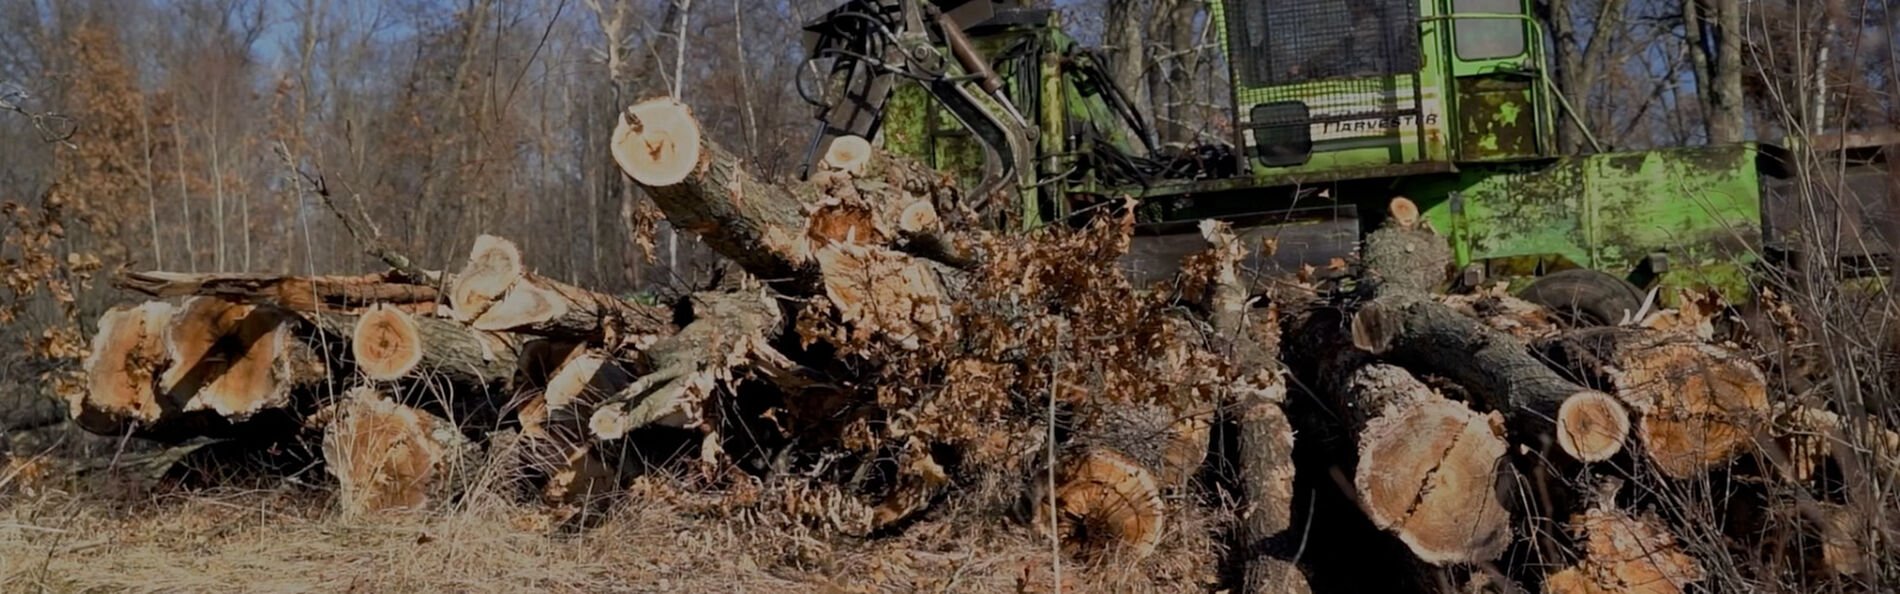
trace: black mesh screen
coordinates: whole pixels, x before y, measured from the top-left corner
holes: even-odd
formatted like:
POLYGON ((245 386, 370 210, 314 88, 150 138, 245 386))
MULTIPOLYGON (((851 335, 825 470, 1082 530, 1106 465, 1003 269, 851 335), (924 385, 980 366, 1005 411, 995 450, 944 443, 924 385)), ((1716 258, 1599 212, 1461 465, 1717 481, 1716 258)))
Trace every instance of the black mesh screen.
POLYGON ((1416 0, 1229 0, 1225 6, 1231 54, 1244 87, 1274 86, 1322 80, 1414 73, 1420 69, 1416 0))

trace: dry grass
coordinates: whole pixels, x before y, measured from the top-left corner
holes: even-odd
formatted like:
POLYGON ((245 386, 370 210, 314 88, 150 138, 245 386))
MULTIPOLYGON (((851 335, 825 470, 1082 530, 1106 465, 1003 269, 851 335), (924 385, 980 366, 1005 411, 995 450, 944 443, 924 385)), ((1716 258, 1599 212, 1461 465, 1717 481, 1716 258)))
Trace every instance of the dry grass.
MULTIPOLYGON (((747 495, 711 495, 682 487, 677 481, 641 480, 588 530, 555 530, 550 512, 540 504, 518 504, 488 492, 438 511, 349 519, 334 510, 327 491, 294 485, 248 491, 163 488, 135 495, 109 495, 87 490, 82 481, 0 472, 0 532, 0 591, 13 592, 824 592, 1046 592, 1052 586, 1049 544, 997 515, 961 510, 954 500, 943 511, 896 536, 868 540, 836 536, 787 519, 784 490, 764 488, 747 495)), ((1064 560, 1064 591, 1206 591, 1216 557, 1207 519, 1189 512, 1155 556, 1138 563, 1108 562, 1084 568, 1064 560)))

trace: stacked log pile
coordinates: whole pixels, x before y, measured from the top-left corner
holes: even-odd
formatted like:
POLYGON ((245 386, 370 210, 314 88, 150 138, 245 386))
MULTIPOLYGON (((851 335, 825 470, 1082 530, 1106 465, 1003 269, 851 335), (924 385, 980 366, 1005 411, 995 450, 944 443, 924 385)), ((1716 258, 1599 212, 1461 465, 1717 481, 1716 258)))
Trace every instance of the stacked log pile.
POLYGON ((1445 295, 1451 252, 1406 199, 1396 199, 1350 278, 1318 283, 1250 278, 1240 266, 1245 249, 1221 223, 1202 225, 1209 249, 1186 260, 1174 281, 1135 288, 1112 265, 1127 248, 1132 208, 1101 216, 1082 229, 989 233, 946 175, 874 152, 866 142, 840 142, 809 183, 771 184, 749 175, 730 153, 704 138, 687 107, 664 99, 637 104, 618 119, 612 154, 677 227, 697 235, 733 265, 718 282, 665 303, 642 303, 537 275, 507 238, 479 236, 460 271, 310 277, 144 272, 124 274, 118 284, 151 300, 116 308, 101 317, 88 362, 89 391, 69 402, 74 420, 92 432, 172 440, 204 435, 312 444, 336 482, 340 508, 351 514, 426 508, 459 496, 475 464, 505 464, 527 494, 578 518, 639 475, 670 467, 712 484, 796 477, 849 495, 856 519, 826 521, 850 536, 887 534, 988 484, 1013 485, 1007 501, 958 501, 956 505, 1029 505, 1023 521, 1081 559, 1137 559, 1156 550, 1179 506, 1234 500, 1232 579, 1247 592, 1306 591, 1296 553, 1267 545, 1304 528, 1295 523, 1295 426, 1321 422, 1350 437, 1329 453, 1348 462, 1351 497, 1372 525, 1402 542, 1418 566, 1474 569, 1556 542, 1569 562, 1515 563, 1502 574, 1556 592, 1677 591, 1698 581, 1703 570, 1656 515, 1624 507, 1644 499, 1605 468, 1645 481, 1691 481, 1756 458, 1758 438, 1790 446, 1774 481, 1811 481, 1825 456, 1780 418, 1824 425, 1824 411, 1781 415, 1761 370, 1734 350, 1711 344, 1694 321, 1598 328, 1563 328, 1540 308, 1496 293, 1445 295), (1555 468, 1576 480, 1526 493, 1527 467, 1555 468), (1322 404, 1323 418, 1288 418, 1293 384, 1322 404), (1565 530, 1531 534, 1538 520, 1564 524, 1565 530), (1214 489, 1223 497, 1175 497, 1214 489))

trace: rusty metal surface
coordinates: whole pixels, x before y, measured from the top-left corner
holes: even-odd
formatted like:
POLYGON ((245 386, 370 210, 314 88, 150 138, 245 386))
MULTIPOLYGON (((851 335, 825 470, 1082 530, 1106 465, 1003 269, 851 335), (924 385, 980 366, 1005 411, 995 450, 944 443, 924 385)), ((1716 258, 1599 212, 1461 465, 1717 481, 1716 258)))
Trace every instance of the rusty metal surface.
POLYGON ((1456 80, 1458 123, 1458 154, 1460 160, 1475 161, 1530 158, 1539 156, 1536 115, 1531 81, 1487 77, 1462 77, 1456 80))

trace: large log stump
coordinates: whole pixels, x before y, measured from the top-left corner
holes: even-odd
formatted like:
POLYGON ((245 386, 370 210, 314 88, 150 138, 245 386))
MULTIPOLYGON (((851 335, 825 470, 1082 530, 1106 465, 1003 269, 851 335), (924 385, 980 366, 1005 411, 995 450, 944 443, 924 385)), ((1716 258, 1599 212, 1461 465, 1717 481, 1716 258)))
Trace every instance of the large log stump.
POLYGON ((326 471, 339 480, 338 504, 346 515, 421 509, 456 492, 456 475, 471 470, 463 466, 472 460, 472 445, 449 421, 390 400, 372 388, 356 388, 347 393, 324 432, 322 448, 326 471))
POLYGON ((171 364, 163 343, 164 330, 169 324, 174 308, 167 302, 149 301, 135 306, 115 306, 102 315, 90 345, 90 353, 84 364, 87 382, 86 391, 73 393, 68 403, 70 416, 82 427, 91 432, 108 435, 122 433, 129 427, 158 422, 167 407, 161 400, 157 377, 171 364))

